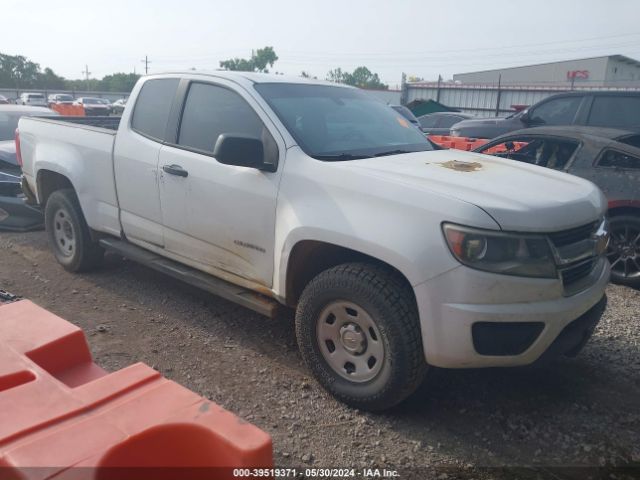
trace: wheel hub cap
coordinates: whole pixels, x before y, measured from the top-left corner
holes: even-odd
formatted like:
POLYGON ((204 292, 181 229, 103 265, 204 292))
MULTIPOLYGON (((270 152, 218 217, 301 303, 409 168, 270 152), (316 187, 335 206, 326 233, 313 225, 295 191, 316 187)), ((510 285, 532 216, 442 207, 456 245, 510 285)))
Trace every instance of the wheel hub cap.
POLYGON ((54 236, 56 249, 64 256, 70 256, 74 253, 76 241, 75 236, 75 232, 68 213, 65 209, 60 209, 55 213, 52 227, 54 236))
POLYGON ((365 382, 374 379, 382 368, 385 358, 385 351, 380 332, 377 325, 367 311, 355 303, 346 301, 335 301, 326 306, 318 318, 316 331, 318 346, 323 357, 330 368, 340 376, 353 382, 365 382))
POLYGON ((366 338, 357 325, 350 322, 349 324, 343 325, 340 330, 340 334, 343 346, 349 352, 356 355, 362 354, 366 349, 366 338))

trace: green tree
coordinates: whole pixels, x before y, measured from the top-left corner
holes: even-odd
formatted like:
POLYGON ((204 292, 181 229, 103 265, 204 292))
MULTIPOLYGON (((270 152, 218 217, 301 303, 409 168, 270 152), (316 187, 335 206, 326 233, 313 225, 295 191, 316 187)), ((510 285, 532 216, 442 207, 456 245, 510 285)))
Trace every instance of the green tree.
POLYGON ((38 88, 47 89, 64 89, 66 84, 66 80, 62 77, 57 75, 53 70, 47 67, 43 72, 38 75, 37 86, 38 88))
POLYGON ((101 81, 101 88, 103 91, 120 92, 130 92, 140 77, 140 75, 133 73, 114 73, 114 74, 105 76, 101 81))
POLYGON ((367 67, 361 66, 356 68, 353 72, 343 72, 339 67, 328 72, 326 79, 333 82, 346 84, 362 88, 377 89, 388 89, 388 85, 381 82, 377 73, 372 73, 367 67))
POLYGON ((267 66, 272 67, 273 65, 278 59, 273 47, 267 46, 252 53, 251 59, 246 59, 236 58, 220 61, 220 66, 226 70, 237 71, 244 71, 269 73, 268 72, 267 66))
POLYGON ((327 73, 326 80, 336 83, 346 83, 345 80, 345 73, 340 69, 342 68, 336 68, 332 70, 331 70, 327 73))
POLYGON ((0 54, 0 81, 2 86, 16 88, 35 87, 38 80, 38 75, 40 72, 40 68, 38 64, 28 60, 23 56, 15 56, 0 54))

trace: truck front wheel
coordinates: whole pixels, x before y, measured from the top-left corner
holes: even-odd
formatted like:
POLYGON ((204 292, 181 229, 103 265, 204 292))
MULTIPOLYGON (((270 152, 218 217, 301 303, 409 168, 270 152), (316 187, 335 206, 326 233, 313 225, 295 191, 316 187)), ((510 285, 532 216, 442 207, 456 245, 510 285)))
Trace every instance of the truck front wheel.
POLYGON ((73 272, 86 271, 98 265, 103 259, 104 251, 97 243, 92 240, 75 192, 71 189, 64 189, 53 192, 48 198, 45 209, 45 225, 49 242, 57 261, 67 270, 73 272))
POLYGON ((303 291, 296 311, 296 335, 301 354, 308 367, 323 386, 338 399, 354 407, 377 412, 392 407, 413 393, 423 380, 427 367, 423 352, 418 314, 411 290, 396 274, 382 267, 360 263, 348 263, 326 270, 313 279, 303 291))

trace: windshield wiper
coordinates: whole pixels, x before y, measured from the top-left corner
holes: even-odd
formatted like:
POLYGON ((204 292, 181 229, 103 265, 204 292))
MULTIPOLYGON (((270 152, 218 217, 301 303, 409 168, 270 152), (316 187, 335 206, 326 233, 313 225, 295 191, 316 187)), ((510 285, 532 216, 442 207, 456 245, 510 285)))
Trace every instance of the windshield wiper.
POLYGON ((313 155, 313 157, 319 160, 336 161, 355 160, 367 158, 373 158, 369 155, 359 154, 339 153, 341 154, 327 155, 313 155))
POLYGON ((378 157, 379 157, 392 155, 410 153, 412 153, 416 152, 411 150, 395 149, 397 150, 392 150, 378 153, 373 156, 378 157))

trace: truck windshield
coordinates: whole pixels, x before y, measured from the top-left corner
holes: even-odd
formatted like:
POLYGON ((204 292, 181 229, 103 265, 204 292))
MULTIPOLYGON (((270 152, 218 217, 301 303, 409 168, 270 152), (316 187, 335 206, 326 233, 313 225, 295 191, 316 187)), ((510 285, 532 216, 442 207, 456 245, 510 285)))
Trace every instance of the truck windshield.
POLYGON ((255 84, 256 89, 271 107, 302 149, 310 156, 322 160, 343 161, 409 152, 432 150, 432 146, 421 132, 399 113, 360 90, 335 86, 276 83, 255 84))

